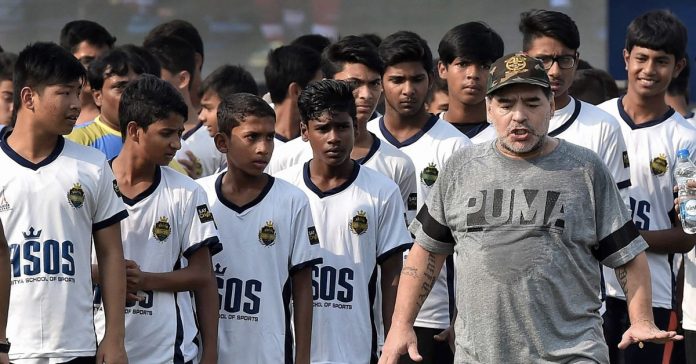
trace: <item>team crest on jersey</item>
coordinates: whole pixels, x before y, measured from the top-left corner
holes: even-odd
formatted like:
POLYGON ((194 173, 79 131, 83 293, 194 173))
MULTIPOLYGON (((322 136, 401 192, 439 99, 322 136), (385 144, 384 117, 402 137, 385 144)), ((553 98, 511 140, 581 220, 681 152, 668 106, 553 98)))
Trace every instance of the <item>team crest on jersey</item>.
POLYGON ((4 195, 4 190, 3 190, 1 191, 0 192, 0 212, 3 212, 11 210, 10 204, 9 204, 4 195))
POLYGON ((352 219, 349 224, 350 229, 354 234, 359 235, 365 233, 368 229, 368 220, 365 211, 359 210, 355 216, 352 219))
POLYGON ((163 242, 170 236, 171 232, 171 227, 167 217, 162 215, 159 220, 159 221, 154 224, 152 231, 155 238, 161 242, 163 242))
POLYGON ((629 168, 630 166, 629 158, 628 155, 627 151, 623 151, 623 155, 622 153, 623 159, 623 164, 624 168, 629 168))
POLYGON ((80 183, 75 183, 68 193, 67 196, 69 203, 75 208, 79 208, 83 206, 84 202, 85 196, 84 192, 80 183))
POLYGON ((276 237, 276 233, 273 222, 270 219, 260 230, 258 234, 258 238, 260 243, 265 246, 270 246, 274 244, 276 237))
POLYGON ((435 163, 429 163, 427 167, 423 169, 423 170, 420 174, 420 179, 426 186, 431 187, 436 181, 438 177, 439 172, 437 168, 435 163))
POLYGON ((308 229, 308 236, 310 244, 311 245, 315 245, 320 243, 317 232, 315 226, 310 226, 308 229))
POLYGON ((650 168, 653 175, 660 176, 664 175, 668 169, 668 164, 666 154, 661 153, 650 162, 650 168))
POLYGON ((121 195, 120 189, 118 185, 116 180, 114 179, 112 183, 114 192, 118 196, 116 197, 122 198, 122 193, 121 195))

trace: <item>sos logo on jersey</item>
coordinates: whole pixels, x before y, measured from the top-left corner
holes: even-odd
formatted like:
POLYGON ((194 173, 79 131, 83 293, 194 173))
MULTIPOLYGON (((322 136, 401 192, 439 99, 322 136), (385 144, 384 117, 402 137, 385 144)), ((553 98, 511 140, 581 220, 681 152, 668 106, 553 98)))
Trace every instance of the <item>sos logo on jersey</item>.
POLYGON ((226 316, 220 315, 221 318, 235 319, 249 321, 257 321, 258 317, 252 317, 244 316, 247 315, 257 315, 260 311, 261 300, 259 295, 262 289, 262 282, 252 279, 246 281, 233 277, 225 279, 225 274, 228 267, 222 267, 219 263, 215 263, 215 270, 216 279, 219 292, 219 301, 220 313, 224 312, 230 314, 226 316), (230 315, 232 314, 241 314, 246 315, 230 315))
POLYGON ((320 266, 316 265, 311 268, 313 277, 312 284, 313 297, 315 307, 329 307, 341 309, 352 309, 352 304, 354 293, 353 281, 355 277, 354 271, 349 268, 342 268, 338 269, 331 266, 324 265, 320 266), (319 300, 328 302, 315 302, 319 300), (337 302, 329 302, 331 301, 339 301, 337 302))
POLYGON ((71 277, 75 275, 74 248, 74 244, 69 241, 60 242, 52 239, 40 241, 41 236, 43 231, 30 227, 28 231, 23 233, 24 239, 24 244, 9 244, 10 252, 12 273, 12 277, 19 279, 19 283, 28 283, 36 281, 45 281, 52 282, 56 281, 65 282, 74 282, 74 278, 60 277, 56 275, 63 275, 71 277))

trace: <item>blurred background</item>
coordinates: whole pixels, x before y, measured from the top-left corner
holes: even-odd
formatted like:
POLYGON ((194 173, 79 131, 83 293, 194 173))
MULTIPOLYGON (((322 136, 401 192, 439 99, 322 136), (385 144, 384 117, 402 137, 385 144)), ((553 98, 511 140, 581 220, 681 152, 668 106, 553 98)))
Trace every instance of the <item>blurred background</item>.
MULTIPOLYGON (((204 76, 220 65, 227 63, 244 65, 252 73, 259 83, 263 83, 263 66, 267 52, 273 46, 289 42, 297 36, 307 33, 319 33, 336 36, 354 34, 374 33, 382 37, 398 30, 411 30, 417 32, 429 42, 435 55, 440 37, 453 26, 464 22, 477 20, 484 21, 500 33, 506 44, 506 53, 520 50, 521 38, 517 29, 519 13, 532 8, 550 9, 566 13, 576 21, 581 34, 580 56, 595 67, 607 70, 618 80, 626 79, 621 55, 626 27, 632 18, 647 10, 657 8, 669 9, 678 15, 690 29, 689 54, 693 57, 696 53, 696 1, 692 0, 406 0, 209 0, 184 1, 176 0, 0 0, 0 45, 7 51, 18 53, 28 42, 40 40, 58 41, 59 31, 66 22, 78 19, 89 19, 104 25, 117 39, 117 44, 133 43, 139 44, 150 29, 162 22, 178 18, 187 20, 197 27, 204 40, 205 52, 204 76)), ((691 85, 696 81, 696 72, 692 72, 691 85)))

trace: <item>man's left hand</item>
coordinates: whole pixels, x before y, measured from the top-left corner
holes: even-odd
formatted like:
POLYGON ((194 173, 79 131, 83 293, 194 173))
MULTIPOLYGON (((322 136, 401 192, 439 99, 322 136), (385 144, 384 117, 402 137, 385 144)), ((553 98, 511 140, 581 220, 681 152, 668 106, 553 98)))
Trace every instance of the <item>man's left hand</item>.
POLYGON ((674 331, 664 331, 655 326, 654 322, 650 320, 640 320, 630 326, 628 330, 623 334, 622 339, 618 346, 619 349, 625 349, 632 344, 637 343, 648 342, 662 344, 672 341, 678 341, 683 339, 683 336, 679 335, 674 331))

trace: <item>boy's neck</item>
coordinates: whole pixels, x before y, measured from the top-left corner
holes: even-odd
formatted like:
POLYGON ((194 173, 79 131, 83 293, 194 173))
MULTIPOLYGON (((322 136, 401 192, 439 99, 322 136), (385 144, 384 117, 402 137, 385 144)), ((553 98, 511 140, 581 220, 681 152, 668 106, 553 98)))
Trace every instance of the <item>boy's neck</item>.
POLYGON ((423 129, 431 116, 424 107, 420 112, 413 115, 408 116, 400 114, 388 106, 385 108, 384 122, 385 126, 390 133, 398 140, 401 142, 408 139, 423 129))
POLYGON ((291 140, 299 136, 300 132, 299 117, 293 110, 292 104, 293 100, 288 97, 283 102, 274 105, 276 115, 275 132, 283 138, 291 140))
POLYGON ((313 183, 322 191, 327 191, 340 186, 348 180, 352 174, 355 162, 350 158, 346 158, 344 162, 339 165, 333 166, 327 164, 321 163, 316 159, 311 159, 309 166, 310 176, 313 183))
POLYGON ((141 155, 135 150, 135 146, 126 141, 119 155, 113 160, 112 167, 113 171, 118 183, 121 192, 129 196, 132 187, 138 184, 144 184, 143 191, 154 181, 156 169, 160 167, 141 155))
POLYGON ((648 97, 638 95, 629 90, 622 100, 624 110, 635 124, 641 124, 655 120, 661 117, 669 110, 669 106, 665 102, 664 93, 662 93, 648 97))
POLYGON ((224 198, 238 206, 243 206, 255 200, 262 192, 266 187, 270 178, 268 174, 262 173, 259 175, 250 175, 236 168, 228 161, 228 171, 223 175, 222 179, 221 190, 224 198))
POLYGON ((14 151, 25 159, 35 164, 40 162, 47 158, 55 149, 58 141, 62 136, 41 131, 34 127, 30 120, 25 119, 18 115, 16 124, 7 139, 7 143, 14 151))
POLYGON ((372 146, 374 141, 374 137, 367 129, 367 120, 363 121, 358 121, 356 124, 358 129, 357 134, 351 154, 351 159, 355 160, 360 159, 366 156, 372 146))
POLYGON ((445 113, 443 117, 446 120, 451 123, 460 124, 474 124, 484 122, 487 120, 486 113, 486 108, 485 100, 475 105, 464 104, 459 102, 449 102, 449 108, 445 113))

